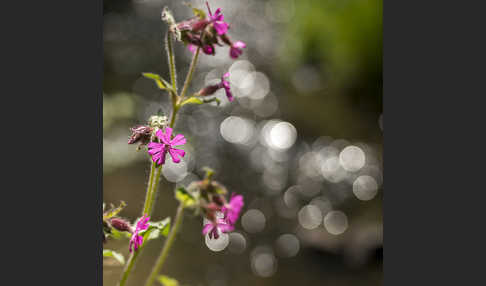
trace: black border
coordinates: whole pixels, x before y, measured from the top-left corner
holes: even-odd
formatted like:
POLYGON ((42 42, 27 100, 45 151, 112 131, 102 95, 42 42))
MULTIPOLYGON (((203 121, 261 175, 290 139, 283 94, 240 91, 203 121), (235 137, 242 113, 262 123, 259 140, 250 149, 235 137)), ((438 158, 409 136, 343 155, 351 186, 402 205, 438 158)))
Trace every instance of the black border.
POLYGON ((4 128, 2 139, 3 162, 2 207, 2 285, 102 285, 101 207, 102 203, 102 66, 102 17, 103 1, 10 1, 3 6, 2 45, 2 116, 4 128))

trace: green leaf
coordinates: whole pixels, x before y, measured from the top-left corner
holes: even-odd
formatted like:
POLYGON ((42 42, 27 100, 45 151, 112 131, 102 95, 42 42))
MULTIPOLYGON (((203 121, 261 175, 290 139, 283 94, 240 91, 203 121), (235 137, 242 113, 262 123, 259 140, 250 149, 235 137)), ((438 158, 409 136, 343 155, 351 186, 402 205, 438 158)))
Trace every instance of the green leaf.
POLYGON ((182 187, 180 187, 176 189, 175 198, 178 200, 185 206, 183 207, 191 207, 195 205, 196 203, 196 198, 184 188, 182 187))
POLYGON ((179 286, 179 282, 175 279, 167 276, 165 275, 161 275, 157 277, 158 281, 164 286, 179 286))
POLYGON ((172 91, 172 89, 171 85, 160 76, 158 74, 150 73, 142 73, 143 76, 149 79, 150 79, 154 80, 156 84, 159 89, 172 91))
POLYGON ((192 8, 192 10, 195 16, 199 17, 200 19, 204 19, 206 18, 206 14, 203 10, 196 8, 192 8))
POLYGON ((103 214, 103 220, 106 220, 111 218, 115 216, 120 212, 122 211, 122 210, 126 205, 127 204, 123 201, 121 201, 120 206, 116 208, 115 209, 113 205, 112 208, 112 209, 103 214))
POLYGON ((204 101, 196 97, 191 97, 187 99, 180 104, 180 106, 182 106, 186 104, 203 104, 204 102, 204 101))
POLYGON ((162 234, 162 236, 167 237, 170 230, 170 217, 168 217, 158 222, 149 222, 149 227, 145 230, 138 233, 143 236, 143 243, 147 242, 146 241, 159 238, 162 234))
POLYGON ((106 249, 104 249, 103 252, 103 256, 106 257, 111 257, 115 259, 121 264, 125 264, 125 260, 123 255, 119 253, 112 250, 106 249))

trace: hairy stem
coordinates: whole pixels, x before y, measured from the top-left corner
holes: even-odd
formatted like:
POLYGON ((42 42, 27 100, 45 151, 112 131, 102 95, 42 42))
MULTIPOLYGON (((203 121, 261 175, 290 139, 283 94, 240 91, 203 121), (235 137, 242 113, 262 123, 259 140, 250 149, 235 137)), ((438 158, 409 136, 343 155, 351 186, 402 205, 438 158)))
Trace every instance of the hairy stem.
POLYGON ((139 251, 135 251, 131 253, 128 260, 120 281, 118 285, 121 286, 125 285, 125 284, 138 256, 140 249, 139 251))
MULTIPOLYGON (((156 196, 155 196, 158 186, 160 179, 160 175, 162 170, 162 166, 157 167, 155 162, 152 162, 151 167, 151 172, 149 178, 146 196, 142 215, 146 214, 150 216, 153 210, 153 206, 155 201, 156 196)), ((128 260, 120 281, 118 285, 120 286, 124 286, 134 266, 136 261, 139 254, 142 250, 142 247, 137 250, 131 253, 128 260)))
POLYGON ((189 69, 188 73, 185 80, 183 88, 180 95, 180 98, 183 99, 185 94, 192 79, 195 68, 197 63, 198 57, 200 51, 200 47, 199 46, 193 56, 189 69))
POLYGON ((150 217, 153 210, 153 206, 155 201, 156 195, 157 190, 160 179, 160 175, 162 170, 162 166, 157 167, 155 162, 152 162, 151 169, 151 173, 149 179, 150 184, 151 184, 147 190, 147 194, 146 198, 142 215, 146 213, 150 217))
POLYGON ((172 35, 170 31, 167 32, 166 41, 166 49, 168 58, 169 68, 171 83, 176 95, 177 95, 177 82, 176 69, 174 52, 173 47, 172 35))
POLYGON ((171 230, 165 242, 160 255, 157 259, 156 263, 145 284, 145 286, 151 286, 155 280, 157 276, 161 271, 170 250, 174 242, 176 236, 179 229, 182 224, 184 207, 182 203, 180 203, 177 212, 174 225, 171 230))

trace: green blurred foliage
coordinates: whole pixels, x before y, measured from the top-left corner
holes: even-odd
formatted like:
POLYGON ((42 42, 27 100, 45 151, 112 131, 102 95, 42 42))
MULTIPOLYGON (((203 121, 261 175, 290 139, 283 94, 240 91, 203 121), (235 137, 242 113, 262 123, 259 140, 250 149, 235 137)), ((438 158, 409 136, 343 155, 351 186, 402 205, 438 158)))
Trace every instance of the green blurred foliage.
POLYGON ((301 96, 292 96, 287 99, 290 107, 285 110, 303 122, 302 126, 310 126, 315 133, 328 134, 335 137, 360 137, 380 142, 381 136, 377 121, 382 109, 382 0, 344 0, 340 1, 302 0, 295 4, 295 14, 284 35, 284 39, 279 51, 280 59, 276 75, 283 84, 288 83, 294 72, 302 65, 312 66, 317 72, 323 88, 308 93, 291 90, 301 96))

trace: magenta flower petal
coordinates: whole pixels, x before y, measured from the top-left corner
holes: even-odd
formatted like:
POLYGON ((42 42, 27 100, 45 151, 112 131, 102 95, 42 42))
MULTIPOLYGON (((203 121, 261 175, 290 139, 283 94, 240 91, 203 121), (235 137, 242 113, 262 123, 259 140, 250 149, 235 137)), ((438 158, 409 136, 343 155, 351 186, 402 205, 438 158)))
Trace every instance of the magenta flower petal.
POLYGON ((187 141, 184 136, 185 135, 180 134, 176 135, 171 141, 170 144, 173 146, 177 146, 186 144, 186 140, 187 141))
POLYGON ((137 251, 139 247, 143 244, 143 237, 138 233, 141 231, 146 230, 149 226, 148 222, 150 218, 150 217, 145 214, 144 215, 137 223, 136 226, 129 243, 129 250, 130 252, 135 251, 137 251))
POLYGON ((173 129, 169 127, 165 127, 165 133, 161 130, 156 131, 156 135, 163 143, 152 142, 148 144, 148 153, 152 156, 152 160, 159 165, 165 163, 166 154, 169 153, 172 158, 173 162, 179 163, 181 159, 180 158, 185 156, 185 151, 180 149, 172 148, 175 146, 184 145, 187 141, 181 133, 177 135, 171 140, 173 129))
POLYGON ((173 129, 169 127, 166 127, 165 129, 165 133, 162 134, 162 136, 159 136, 157 135, 162 141, 164 144, 170 145, 173 129))
POLYGON ((205 225, 204 226, 202 232, 203 235, 206 235, 213 227, 214 226, 210 223, 209 223, 205 225))
POLYGON ((238 58, 242 53, 242 48, 245 48, 246 46, 246 44, 245 43, 241 41, 236 41, 238 42, 233 43, 230 49, 230 57, 234 59, 238 58))
POLYGON ((179 163, 181 161, 180 157, 183 157, 185 155, 185 151, 183 150, 172 148, 169 149, 169 154, 170 154, 174 163, 179 163))
POLYGON ((243 196, 234 194, 231 197, 230 202, 224 206, 223 205, 222 212, 225 213, 225 217, 231 225, 234 225, 238 219, 242 208, 244 205, 243 196))
POLYGON ((223 21, 215 21, 213 24, 213 26, 218 34, 218 35, 222 35, 226 33, 229 27, 229 24, 223 21))

